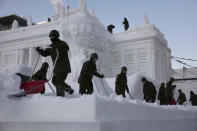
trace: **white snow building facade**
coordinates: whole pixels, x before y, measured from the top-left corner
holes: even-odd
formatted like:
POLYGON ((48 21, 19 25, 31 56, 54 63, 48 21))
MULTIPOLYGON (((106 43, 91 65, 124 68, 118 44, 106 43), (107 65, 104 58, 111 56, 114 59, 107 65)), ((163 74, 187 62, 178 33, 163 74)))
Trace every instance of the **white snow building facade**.
MULTIPOLYGON (((163 33, 152 24, 150 24, 146 16, 143 17, 143 25, 138 27, 131 27, 128 31, 112 34, 108 32, 106 28, 97 18, 94 14, 94 10, 92 8, 90 12, 87 11, 85 2, 83 0, 79 0, 79 8, 65 11, 64 6, 58 6, 59 9, 50 22, 45 22, 38 24, 32 24, 32 20, 30 17, 27 21, 28 25, 24 27, 20 27, 16 26, 17 22, 14 22, 11 30, 0 31, 0 67, 2 67, 11 64, 19 64, 33 66, 35 65, 38 55, 35 48, 39 46, 45 47, 51 43, 48 37, 49 31, 53 29, 60 31, 61 39, 65 40, 70 47, 70 51, 71 67, 74 63, 78 65, 88 59, 89 55, 93 52, 99 53, 98 70, 103 73, 108 77, 115 77, 119 73, 122 66, 128 66, 128 74, 138 73, 160 81, 166 82, 171 75, 171 52, 167 41, 164 37, 163 33)), ((39 63, 47 61, 52 64, 49 57, 45 58, 42 57, 39 63)), ((78 73, 79 70, 72 68, 73 73, 78 73)))

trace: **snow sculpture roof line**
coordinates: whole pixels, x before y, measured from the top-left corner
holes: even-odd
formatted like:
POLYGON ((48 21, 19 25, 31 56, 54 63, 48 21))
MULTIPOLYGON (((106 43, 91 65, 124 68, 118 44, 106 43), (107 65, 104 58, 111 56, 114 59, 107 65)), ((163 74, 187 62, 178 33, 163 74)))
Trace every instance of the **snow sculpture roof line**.
POLYGON ((148 19, 146 15, 144 15, 143 18, 143 26, 148 25, 150 24, 148 19))

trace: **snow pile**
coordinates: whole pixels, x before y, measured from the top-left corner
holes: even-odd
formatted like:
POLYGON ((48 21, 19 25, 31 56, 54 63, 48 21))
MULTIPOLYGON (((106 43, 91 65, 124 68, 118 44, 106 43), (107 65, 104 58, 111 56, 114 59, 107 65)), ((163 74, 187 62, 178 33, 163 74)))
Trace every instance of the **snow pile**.
POLYGON ((32 72, 32 68, 27 66, 15 65, 11 65, 4 67, 0 72, 0 95, 3 95, 5 97, 6 93, 7 94, 17 93, 20 92, 20 89, 19 89, 21 81, 20 77, 18 77, 18 76, 14 74, 16 73, 20 73, 25 75, 29 75, 29 77, 32 72))
MULTIPOLYGON (((131 94, 133 98, 141 100, 143 100, 144 97, 143 92, 143 82, 142 84, 141 79, 143 76, 138 74, 134 74, 127 77, 127 78, 129 90, 130 90, 130 94, 131 94)), ((115 89, 115 78, 107 78, 106 80, 107 82, 114 91, 115 89)), ((158 93, 160 85, 160 83, 150 78, 146 77, 147 79, 148 80, 152 82, 153 82, 154 86, 155 85, 157 92, 158 93)), ((128 95, 127 97, 129 97, 128 95)))
POLYGON ((31 75, 33 71, 32 67, 31 67, 24 65, 9 65, 1 69, 1 71, 6 72, 14 73, 15 74, 16 73, 20 73, 27 76, 31 76, 31 75))

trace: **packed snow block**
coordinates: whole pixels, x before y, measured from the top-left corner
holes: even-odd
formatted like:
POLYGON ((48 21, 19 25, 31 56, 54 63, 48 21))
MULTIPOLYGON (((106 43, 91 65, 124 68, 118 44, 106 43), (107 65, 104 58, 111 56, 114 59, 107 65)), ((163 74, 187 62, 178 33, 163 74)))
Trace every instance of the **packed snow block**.
POLYGON ((141 102, 133 101, 124 101, 120 102, 112 100, 103 100, 103 98, 97 98, 96 103, 96 117, 97 121, 100 121, 100 125, 101 131, 154 131, 158 131, 158 129, 161 131, 171 130, 176 131, 186 131, 184 130, 192 131, 196 131, 197 128, 197 110, 194 108, 196 111, 190 110, 184 110, 184 106, 183 109, 178 109, 181 107, 179 106, 175 107, 165 106, 162 107, 157 105, 141 102))
POLYGON ((194 107, 188 106, 158 106, 160 105, 146 103, 138 100, 129 100, 119 97, 87 96, 83 96, 78 98, 69 99, 57 97, 44 99, 33 99, 27 102, 24 98, 22 101, 12 101, 0 103, 0 131, 57 131, 100 131, 156 131, 160 130, 161 131, 171 130, 176 131, 196 131, 197 127, 197 109, 194 107))

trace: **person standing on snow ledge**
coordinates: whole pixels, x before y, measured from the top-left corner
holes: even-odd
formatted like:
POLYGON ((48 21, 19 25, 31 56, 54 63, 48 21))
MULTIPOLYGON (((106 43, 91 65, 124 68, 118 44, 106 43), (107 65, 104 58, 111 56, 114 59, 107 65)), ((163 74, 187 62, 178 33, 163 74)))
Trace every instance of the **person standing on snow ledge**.
POLYGON ((127 31, 129 27, 129 23, 126 17, 125 17, 123 22, 125 31, 127 31))
POLYGON ((44 57, 51 56, 54 65, 57 55, 57 50, 59 54, 59 55, 57 59, 56 65, 55 65, 53 73, 54 73, 52 80, 52 82, 56 87, 56 95, 64 97, 65 95, 65 91, 71 94, 74 92, 71 88, 65 81, 67 77, 68 73, 72 72, 71 71, 70 63, 68 55, 69 47, 66 42, 60 40, 59 37, 59 33, 57 30, 53 30, 49 33, 49 37, 52 43, 50 46, 51 47, 44 50, 45 49, 40 49, 40 47, 37 47, 36 49, 40 55, 41 55, 44 57))
POLYGON ((84 94, 92 94, 94 90, 93 89, 93 85, 92 81, 93 75, 94 75, 100 78, 103 78, 104 77, 103 73, 102 75, 97 72, 96 63, 96 62, 98 59, 98 55, 96 53, 92 53, 89 61, 87 61, 83 64, 80 74, 78 81, 79 85, 79 93, 83 95, 84 94))
POLYGON ((121 95, 125 98, 126 98, 125 93, 126 90, 128 94, 129 93, 129 89, 127 83, 127 75, 126 77, 127 72, 127 68, 126 67, 122 67, 121 69, 121 73, 117 75, 115 85, 115 91, 117 95, 121 95))

